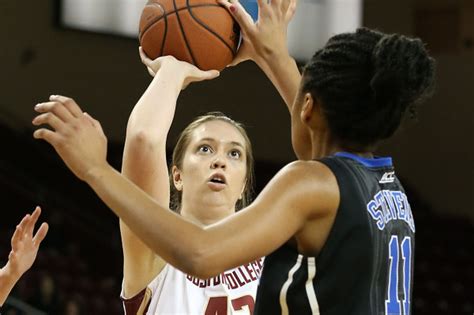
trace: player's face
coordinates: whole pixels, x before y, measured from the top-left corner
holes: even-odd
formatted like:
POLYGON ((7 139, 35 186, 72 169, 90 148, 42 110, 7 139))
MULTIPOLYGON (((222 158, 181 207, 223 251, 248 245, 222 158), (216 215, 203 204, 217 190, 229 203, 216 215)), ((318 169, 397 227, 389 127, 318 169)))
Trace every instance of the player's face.
POLYGON ((183 201, 188 200, 192 203, 199 202, 211 205, 227 205, 231 208, 234 209, 236 203, 242 196, 245 187, 246 171, 246 154, 245 139, 237 129, 230 124, 223 121, 216 120, 204 123, 194 130, 185 154, 180 175, 182 182, 183 201))

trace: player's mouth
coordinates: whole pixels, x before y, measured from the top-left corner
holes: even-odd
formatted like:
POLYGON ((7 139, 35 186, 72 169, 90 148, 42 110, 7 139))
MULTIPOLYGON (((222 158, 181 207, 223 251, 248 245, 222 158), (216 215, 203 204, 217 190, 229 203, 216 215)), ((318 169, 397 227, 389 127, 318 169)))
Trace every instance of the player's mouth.
POLYGON ((214 173, 208 180, 208 186, 211 190, 216 191, 220 191, 224 189, 227 185, 225 176, 221 173, 214 173))

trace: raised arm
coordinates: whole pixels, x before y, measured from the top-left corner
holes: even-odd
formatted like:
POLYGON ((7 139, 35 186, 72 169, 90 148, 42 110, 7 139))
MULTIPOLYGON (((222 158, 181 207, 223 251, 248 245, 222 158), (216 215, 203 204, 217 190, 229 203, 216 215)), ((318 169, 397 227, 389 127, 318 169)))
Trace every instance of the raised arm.
POLYGON ((301 77, 298 67, 295 61, 289 54, 287 43, 287 31, 288 25, 294 15, 296 8, 297 0, 257 0, 259 8, 258 22, 254 22, 250 16, 238 1, 218 0, 220 4, 224 5, 234 17, 241 27, 243 38, 243 42, 235 59, 231 65, 235 65, 246 60, 252 60, 261 68, 277 89, 285 102, 290 112, 290 114, 294 99, 297 94, 301 77))
POLYGON ((12 249, 9 255, 7 264, 2 268, 0 270, 0 307, 3 305, 9 294, 14 286, 21 277, 32 265, 36 258, 40 244, 47 234, 48 228, 47 224, 43 223, 35 235, 33 235, 35 225, 41 213, 41 210, 38 206, 31 215, 27 214, 17 226, 11 240, 12 249))
MULTIPOLYGON (((122 174, 147 193, 158 203, 164 207, 168 206, 170 193, 166 155, 166 139, 175 113, 176 101, 181 90, 181 80, 172 73, 166 67, 157 73, 149 86, 133 109, 128 121, 123 157, 122 174)), ((148 285, 151 281, 162 269, 165 262, 158 256, 135 235, 121 219, 120 226, 124 261, 123 272, 123 293, 126 298, 133 297, 148 285)), ((146 62, 146 58, 141 51, 142 60, 146 62)))
MULTIPOLYGON (((169 206, 170 191, 166 155, 166 140, 175 112, 177 98, 181 90, 190 80, 187 70, 192 69, 189 65, 179 62, 173 58, 161 58, 154 61, 147 58, 140 48, 140 53, 142 61, 154 77, 151 83, 134 108, 129 118, 127 129, 123 158, 122 174, 133 182, 164 208, 169 206)), ((162 269, 165 262, 137 237, 121 219, 120 224, 124 258, 124 294, 127 298, 137 295, 162 269)), ((200 80, 211 79, 217 75, 216 71, 204 72, 193 69, 200 80)))
MULTIPOLYGON (((268 185, 252 205, 236 214, 210 227, 200 227, 162 206, 107 164, 106 159, 106 140, 99 123, 83 113, 74 101, 61 97, 53 97, 52 101, 59 106, 72 108, 76 113, 73 118, 59 119, 50 111, 40 115, 34 120, 34 124, 46 123, 52 127, 54 131, 42 128, 35 131, 34 138, 43 139, 52 144, 67 166, 81 179, 86 181, 103 201, 156 253, 165 260, 185 272, 204 278, 210 277, 230 268, 268 254, 302 231, 313 220, 324 222, 336 209, 339 201, 336 179, 326 166, 318 162, 310 161, 298 161, 284 168, 268 185)), ((319 230, 320 226, 309 230, 319 230)))

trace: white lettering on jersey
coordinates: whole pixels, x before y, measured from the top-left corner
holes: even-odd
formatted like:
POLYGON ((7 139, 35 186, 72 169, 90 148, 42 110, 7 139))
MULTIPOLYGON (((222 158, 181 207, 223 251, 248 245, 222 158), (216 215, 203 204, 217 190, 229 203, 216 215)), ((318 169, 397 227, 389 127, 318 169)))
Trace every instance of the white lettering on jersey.
POLYGON ((388 172, 384 173, 379 183, 390 183, 394 182, 395 178, 394 174, 396 173, 393 171, 390 172, 388 172))
POLYGON ((415 228, 414 221, 410 205, 406 196, 403 192, 399 191, 383 190, 378 192, 367 205, 367 210, 371 216, 376 222, 378 229, 383 230, 388 222, 395 220, 401 220, 405 221, 413 232, 415 232, 415 228))

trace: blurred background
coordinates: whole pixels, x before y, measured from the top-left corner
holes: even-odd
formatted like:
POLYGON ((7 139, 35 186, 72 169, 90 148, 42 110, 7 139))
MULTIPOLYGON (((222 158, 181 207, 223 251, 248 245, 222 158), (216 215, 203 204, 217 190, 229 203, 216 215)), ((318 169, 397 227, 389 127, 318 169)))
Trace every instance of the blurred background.
MULTIPOLYGON (((126 124, 131 110, 151 80, 138 56, 137 17, 145 0, 62 0, 23 1, 1 0, 0 5, 0 198, 1 209, 0 232, 0 267, 7 261, 12 231, 27 211, 31 212, 38 203, 43 207, 42 219, 50 223, 50 231, 40 250, 37 261, 19 282, 5 306, 5 314, 123 314, 119 298, 122 273, 122 260, 118 221, 85 184, 76 179, 64 166, 50 146, 32 139, 33 106, 54 94, 70 95, 89 113, 101 122, 109 141, 108 159, 116 168, 120 168, 126 124), (108 21, 107 28, 93 24, 100 20, 108 21)), ((436 95, 420 108, 418 121, 405 124, 396 137, 381 146, 378 155, 392 155, 399 176, 406 187, 417 225, 413 314, 473 314, 474 310, 474 166, 474 110, 474 0, 325 0, 300 0, 301 7, 291 28, 289 41, 292 51, 303 66, 308 51, 322 46, 325 36, 339 30, 339 22, 348 21, 387 32, 397 32, 422 38, 438 64, 436 95), (306 24, 315 19, 303 13, 336 10, 316 24, 306 24)), ((256 159, 257 193, 284 164, 295 159, 290 143, 290 122, 286 107, 273 86, 253 63, 248 62, 222 72, 218 80, 191 85, 182 93, 169 139, 170 153, 178 133, 196 116, 212 110, 220 110, 246 125, 253 144, 256 159)))

